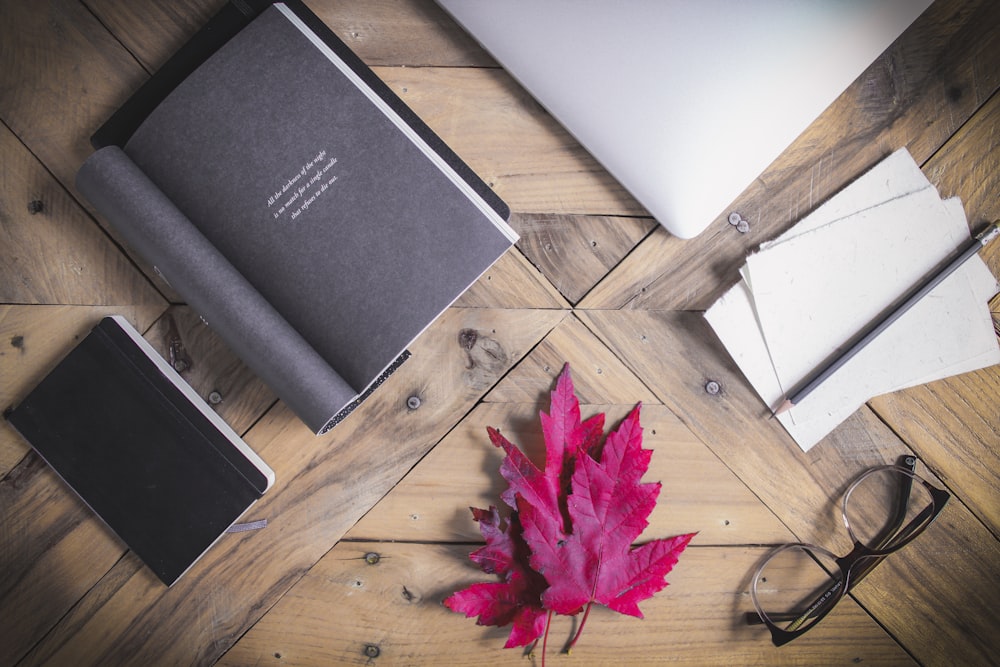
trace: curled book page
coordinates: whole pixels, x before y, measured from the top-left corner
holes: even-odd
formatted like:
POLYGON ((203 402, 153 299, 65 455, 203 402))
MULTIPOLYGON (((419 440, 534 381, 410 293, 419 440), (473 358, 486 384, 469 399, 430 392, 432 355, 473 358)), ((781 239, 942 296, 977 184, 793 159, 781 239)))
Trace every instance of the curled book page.
POLYGON ((84 164, 77 176, 77 187, 120 233, 130 245, 157 268, 173 287, 207 322, 248 366, 267 383, 314 432, 320 432, 339 409, 353 400, 359 392, 346 383, 297 331, 280 315, 119 148, 110 146, 94 153, 84 164))

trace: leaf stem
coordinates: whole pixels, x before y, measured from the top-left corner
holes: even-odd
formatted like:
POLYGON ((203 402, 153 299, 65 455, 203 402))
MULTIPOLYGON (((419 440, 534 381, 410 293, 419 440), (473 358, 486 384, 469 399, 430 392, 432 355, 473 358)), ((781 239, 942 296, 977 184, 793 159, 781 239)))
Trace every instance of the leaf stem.
POLYGON ((583 630, 591 609, 593 605, 593 601, 587 603, 586 607, 578 629, 571 641, 567 645, 564 652, 568 654, 575 645, 579 638, 583 630))
POLYGON ((548 610, 545 630, 543 638, 543 642, 541 663, 541 667, 545 667, 545 661, 547 649, 547 643, 551 621, 552 616, 554 611, 548 610))

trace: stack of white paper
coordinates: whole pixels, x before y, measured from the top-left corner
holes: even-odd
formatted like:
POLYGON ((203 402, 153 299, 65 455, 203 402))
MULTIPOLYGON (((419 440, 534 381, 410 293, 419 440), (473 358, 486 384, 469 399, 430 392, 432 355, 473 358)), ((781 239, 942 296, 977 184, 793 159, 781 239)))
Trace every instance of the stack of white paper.
MULTIPOLYGON (((750 256, 741 271, 742 280, 709 309, 705 316, 762 399, 773 410, 797 386, 917 283, 969 240, 969 229, 960 200, 943 200, 904 148, 889 157, 780 237, 750 256)), ((1000 363, 1000 348, 987 304, 999 286, 981 258, 973 257, 793 408, 777 417, 803 450, 807 450, 873 396, 1000 363)))

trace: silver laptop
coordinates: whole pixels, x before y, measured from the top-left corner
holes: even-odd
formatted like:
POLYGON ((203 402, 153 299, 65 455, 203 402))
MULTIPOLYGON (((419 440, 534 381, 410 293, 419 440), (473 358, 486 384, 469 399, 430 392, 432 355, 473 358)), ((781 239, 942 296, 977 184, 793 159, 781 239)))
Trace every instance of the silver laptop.
POLYGON ((437 1, 593 154, 669 232, 681 238, 692 238, 718 217, 787 146, 877 58, 929 4, 931 0, 441 0, 437 1))

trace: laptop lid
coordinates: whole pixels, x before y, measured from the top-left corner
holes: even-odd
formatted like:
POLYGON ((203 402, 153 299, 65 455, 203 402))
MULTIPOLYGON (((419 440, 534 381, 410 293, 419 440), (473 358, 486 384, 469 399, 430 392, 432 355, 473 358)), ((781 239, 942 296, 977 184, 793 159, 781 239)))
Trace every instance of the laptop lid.
POLYGON ((932 0, 618 0, 436 0, 465 28, 671 233, 684 239, 695 236, 720 215, 817 116, 845 90, 903 31, 932 0))

